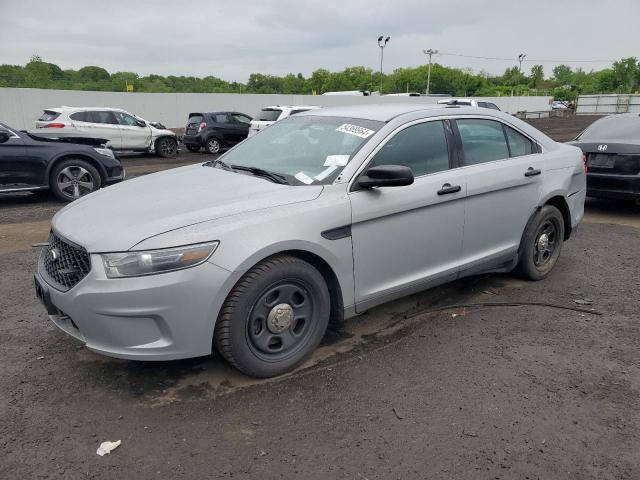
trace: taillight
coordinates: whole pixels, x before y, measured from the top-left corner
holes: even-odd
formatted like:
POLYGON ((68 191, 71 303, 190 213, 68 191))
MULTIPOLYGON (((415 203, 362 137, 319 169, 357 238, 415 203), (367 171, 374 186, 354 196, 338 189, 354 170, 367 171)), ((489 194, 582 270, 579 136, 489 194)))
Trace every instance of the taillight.
POLYGON ((206 122, 202 122, 199 124, 198 133, 199 133, 204 129, 206 128, 206 122))
POLYGON ((588 168, 587 155, 584 153, 583 152, 582 159, 583 157, 583 162, 584 172, 586 173, 588 172, 588 168))
POLYGON ((52 123, 45 125, 45 128, 65 128, 65 124, 61 123, 52 123))

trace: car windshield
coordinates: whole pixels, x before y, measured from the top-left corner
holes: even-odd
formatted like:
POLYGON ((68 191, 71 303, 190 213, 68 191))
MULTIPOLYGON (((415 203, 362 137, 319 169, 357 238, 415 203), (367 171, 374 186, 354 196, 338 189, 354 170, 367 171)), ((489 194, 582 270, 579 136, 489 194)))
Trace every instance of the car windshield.
POLYGON ((309 116, 288 117, 243 142, 221 157, 228 166, 255 167, 283 175, 291 185, 327 184, 332 183, 352 157, 373 134, 382 127, 383 122, 341 117, 309 116))
POLYGON ((621 140, 625 142, 640 142, 640 116, 636 114, 629 116, 612 116, 603 118, 596 121, 577 137, 577 140, 584 141, 606 141, 621 140))

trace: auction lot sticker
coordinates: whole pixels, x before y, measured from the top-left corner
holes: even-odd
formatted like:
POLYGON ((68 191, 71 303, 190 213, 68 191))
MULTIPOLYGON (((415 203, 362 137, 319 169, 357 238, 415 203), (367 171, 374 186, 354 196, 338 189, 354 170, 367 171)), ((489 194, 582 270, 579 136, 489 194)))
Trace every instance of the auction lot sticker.
POLYGON ((357 136, 363 138, 367 138, 376 132, 366 128, 351 124, 344 124, 336 129, 336 131, 345 133, 357 136))

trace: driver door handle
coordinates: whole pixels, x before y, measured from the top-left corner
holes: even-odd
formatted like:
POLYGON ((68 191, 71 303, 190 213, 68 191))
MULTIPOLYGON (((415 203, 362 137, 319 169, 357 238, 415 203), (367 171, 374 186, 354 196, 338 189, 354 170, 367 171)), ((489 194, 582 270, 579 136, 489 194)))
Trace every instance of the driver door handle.
POLYGON ((539 169, 534 169, 533 167, 529 167, 525 173, 524 174, 525 177, 529 177, 536 176, 541 174, 541 170, 539 169))
POLYGON ((442 195, 454 193, 461 191, 461 186, 459 185, 452 185, 448 183, 445 183, 440 190, 436 191, 438 195, 442 195))

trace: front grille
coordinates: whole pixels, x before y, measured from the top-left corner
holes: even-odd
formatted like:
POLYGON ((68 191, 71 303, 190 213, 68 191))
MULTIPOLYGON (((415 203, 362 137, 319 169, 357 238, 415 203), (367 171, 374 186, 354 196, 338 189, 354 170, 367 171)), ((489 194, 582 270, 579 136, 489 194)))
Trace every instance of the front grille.
POLYGON ((81 247, 72 244, 64 240, 51 231, 48 241, 48 246, 43 249, 40 256, 40 272, 45 274, 48 280, 50 280, 53 286, 63 291, 66 291, 72 288, 88 274, 91 268, 90 257, 87 251, 81 247))

